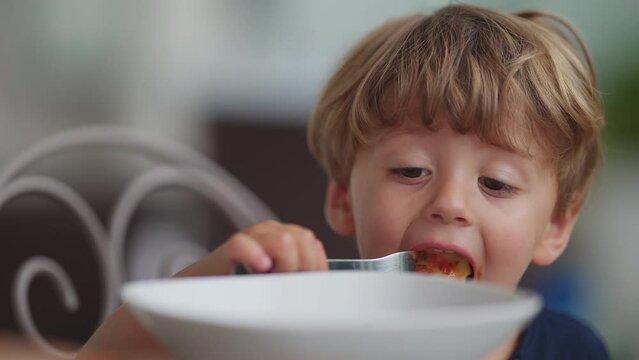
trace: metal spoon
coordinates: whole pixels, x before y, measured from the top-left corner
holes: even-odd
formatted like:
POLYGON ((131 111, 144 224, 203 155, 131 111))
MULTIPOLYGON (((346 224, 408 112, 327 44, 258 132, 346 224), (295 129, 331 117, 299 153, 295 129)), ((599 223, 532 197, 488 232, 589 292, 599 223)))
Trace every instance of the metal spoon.
MULTIPOLYGON (((404 251, 391 254, 383 257, 371 259, 328 259, 328 266, 329 270, 346 270, 369 271, 391 272, 414 271, 415 269, 415 256, 413 251, 404 251)), ((240 264, 235 269, 235 274, 249 274, 250 272, 244 265, 240 264)))
POLYGON ((404 251, 391 254, 383 257, 371 259, 329 259, 328 264, 329 270, 347 270, 370 271, 380 271, 384 272, 403 271, 415 271, 415 256, 413 251, 404 251))

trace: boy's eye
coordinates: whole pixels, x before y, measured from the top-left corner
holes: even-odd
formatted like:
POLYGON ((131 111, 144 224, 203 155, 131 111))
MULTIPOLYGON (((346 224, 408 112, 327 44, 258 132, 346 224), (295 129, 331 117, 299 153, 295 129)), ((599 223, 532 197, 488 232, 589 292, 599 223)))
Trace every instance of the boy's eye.
POLYGON ((484 177, 480 177, 479 181, 482 186, 488 190, 493 192, 504 193, 509 193, 514 192, 515 189, 511 186, 500 181, 492 178, 484 177))
POLYGON ((412 179, 416 179, 429 175, 429 171, 423 168, 411 167, 407 167, 405 168, 399 168, 391 169, 391 173, 402 177, 412 179))

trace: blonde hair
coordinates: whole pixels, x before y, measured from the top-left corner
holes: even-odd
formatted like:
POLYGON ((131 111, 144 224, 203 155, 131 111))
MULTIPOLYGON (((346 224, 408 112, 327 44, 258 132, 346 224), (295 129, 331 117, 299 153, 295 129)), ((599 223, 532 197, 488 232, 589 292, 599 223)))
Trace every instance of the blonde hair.
POLYGON ((417 97, 423 110, 422 121, 428 127, 447 125, 459 133, 474 133, 487 143, 525 153, 530 141, 536 141, 543 150, 557 175, 558 195, 555 211, 564 211, 571 202, 583 203, 601 156, 600 130, 605 125, 593 66, 586 48, 578 35, 566 21, 552 14, 541 12, 510 14, 469 6, 448 6, 430 15, 407 16, 385 23, 368 34, 354 47, 324 88, 311 117, 308 133, 309 148, 331 178, 342 184, 347 184, 357 148, 369 142, 379 131, 397 125, 409 107, 408 103, 417 97), (580 48, 575 47, 568 37, 557 25, 562 25, 574 37, 580 48), (434 118, 445 113, 445 124, 434 124, 434 118))

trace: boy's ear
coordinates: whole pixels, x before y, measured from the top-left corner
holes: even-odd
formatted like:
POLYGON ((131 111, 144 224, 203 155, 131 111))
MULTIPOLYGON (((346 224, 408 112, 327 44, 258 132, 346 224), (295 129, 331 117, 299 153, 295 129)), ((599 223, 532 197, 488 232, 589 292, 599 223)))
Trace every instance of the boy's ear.
POLYGON ((338 184, 334 179, 329 179, 326 196, 324 212, 327 222, 334 231, 340 235, 345 236, 353 236, 355 232, 354 220, 352 210, 349 190, 347 185, 338 184))
POLYGON ((544 235, 544 237, 538 245, 533 254, 533 263, 540 266, 544 266, 549 265, 555 261, 564 251, 569 241, 581 209, 581 202, 573 202, 565 212, 553 215, 544 235))

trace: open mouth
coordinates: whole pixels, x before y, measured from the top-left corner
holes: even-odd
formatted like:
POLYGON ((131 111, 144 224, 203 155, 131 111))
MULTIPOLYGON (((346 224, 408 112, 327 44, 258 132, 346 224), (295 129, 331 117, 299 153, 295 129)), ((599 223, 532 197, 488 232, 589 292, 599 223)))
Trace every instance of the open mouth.
POLYGON ((415 262, 415 271, 433 274, 437 274, 453 278, 464 280, 471 280, 475 278, 475 272, 471 263, 466 257, 454 251, 437 249, 427 249, 429 250, 412 251, 415 262))

